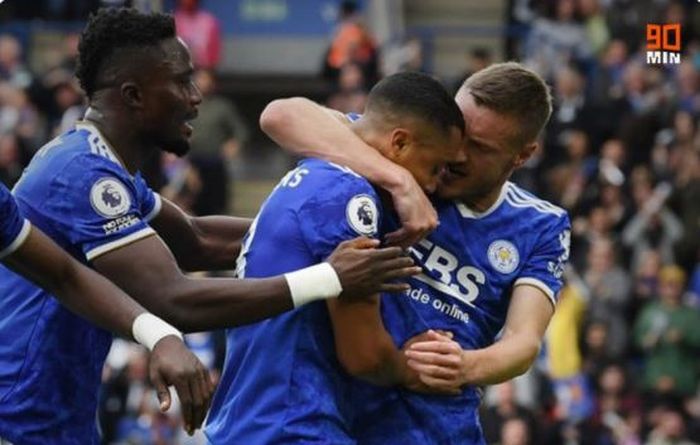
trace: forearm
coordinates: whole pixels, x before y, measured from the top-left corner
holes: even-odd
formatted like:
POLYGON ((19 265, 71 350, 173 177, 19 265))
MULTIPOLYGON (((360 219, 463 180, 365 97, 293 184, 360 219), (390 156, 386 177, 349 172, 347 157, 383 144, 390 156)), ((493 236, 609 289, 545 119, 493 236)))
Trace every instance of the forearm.
POLYGON ((260 119, 261 128, 274 141, 283 148, 299 156, 322 158, 349 167, 366 178, 371 182, 389 191, 395 190, 405 186, 406 177, 411 175, 403 168, 387 160, 379 152, 362 141, 348 126, 341 123, 342 114, 333 110, 326 109, 307 99, 297 97, 277 100, 270 103, 263 112, 260 119))
POLYGON ((145 312, 144 308, 105 278, 77 262, 37 230, 34 227, 26 243, 5 261, 6 265, 56 296, 62 305, 100 327, 128 338, 132 338, 132 325, 135 318, 141 313, 145 312))
POLYGON ((55 289, 56 294, 60 296, 61 302, 73 311, 104 329, 116 333, 125 338, 133 339, 132 325, 134 321, 139 314, 146 312, 147 310, 114 285, 110 281, 82 266, 72 268, 69 277, 65 281, 58 283, 55 289), (85 298, 86 295, 96 296, 94 298, 85 298))
POLYGON ((344 369, 350 374, 373 384, 383 386, 388 386, 402 383, 406 368, 404 356, 395 345, 392 338, 384 328, 379 311, 378 296, 368 300, 349 303, 340 301, 327 301, 328 308, 333 327, 337 357, 344 369))
POLYGON ((506 381, 525 373, 533 363, 539 351, 540 344, 539 339, 521 335, 513 335, 503 338, 487 348, 476 350, 463 350, 462 370, 463 384, 474 385, 491 385, 506 381))
POLYGON ((184 270, 192 271, 199 270, 222 270, 233 269, 241 248, 243 239, 252 223, 252 219, 224 216, 207 216, 203 217, 192 218, 195 231, 200 239, 199 246, 199 254, 195 257, 190 257, 186 262, 188 267, 184 270))
POLYGON ((229 270, 235 268, 235 261, 240 251, 243 238, 253 220, 226 216, 216 216, 194 217, 187 215, 179 208, 164 200, 163 215, 155 219, 152 224, 156 231, 171 249, 181 269, 187 271, 216 270, 229 270))
POLYGON ((293 309, 293 303, 286 280, 283 276, 261 279, 196 278, 183 276, 158 289, 157 298, 150 298, 149 310, 163 318, 185 332, 193 332, 228 328, 256 322, 293 309))

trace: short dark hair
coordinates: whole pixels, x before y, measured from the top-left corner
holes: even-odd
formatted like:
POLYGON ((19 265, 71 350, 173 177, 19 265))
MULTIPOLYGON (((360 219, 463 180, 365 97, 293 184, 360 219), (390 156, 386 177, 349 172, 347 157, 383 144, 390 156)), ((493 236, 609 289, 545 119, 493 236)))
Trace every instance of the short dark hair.
POLYGON ((454 99, 439 81, 426 74, 418 72, 402 72, 385 77, 373 87, 369 94, 366 109, 369 112, 375 109, 381 113, 396 116, 404 116, 409 115, 429 123, 440 129, 447 135, 451 127, 458 127, 463 134, 466 127, 462 114, 454 99))
POLYGON ((529 143, 537 138, 551 115, 552 109, 552 100, 549 88, 540 76, 533 71, 516 62, 507 62, 494 64, 475 73, 466 80, 461 88, 471 95, 478 106, 483 106, 499 113, 514 117, 520 122, 521 126, 519 137, 520 142, 529 143))
POLYGON ((89 17, 88 22, 80 37, 79 48, 79 58, 76 70, 76 75, 82 88, 89 98, 99 87, 98 78, 111 64, 115 63, 115 51, 127 49, 142 49, 155 46, 162 41, 176 36, 174 18, 170 15, 159 13, 144 14, 133 8, 104 8, 89 17))

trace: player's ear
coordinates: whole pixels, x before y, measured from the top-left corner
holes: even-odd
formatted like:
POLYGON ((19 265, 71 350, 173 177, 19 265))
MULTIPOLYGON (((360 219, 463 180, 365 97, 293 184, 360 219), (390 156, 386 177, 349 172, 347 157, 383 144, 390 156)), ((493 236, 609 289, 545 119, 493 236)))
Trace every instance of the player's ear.
POLYGON ((392 159, 403 155, 407 151, 411 144, 412 137, 410 132, 403 128, 396 128, 391 132, 390 141, 390 155, 392 159))
POLYGON ((515 157, 513 167, 516 169, 523 165, 533 154, 537 148, 538 142, 531 142, 522 147, 519 152, 515 157))
POLYGON ((122 98, 127 105, 132 108, 143 108, 143 96, 141 90, 135 82, 123 82, 120 87, 120 91, 122 98))

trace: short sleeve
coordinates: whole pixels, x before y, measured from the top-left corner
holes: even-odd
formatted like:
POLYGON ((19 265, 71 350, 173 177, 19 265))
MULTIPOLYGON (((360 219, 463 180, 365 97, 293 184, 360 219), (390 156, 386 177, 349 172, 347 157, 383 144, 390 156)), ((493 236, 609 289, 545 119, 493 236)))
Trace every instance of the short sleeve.
POLYGON ((138 199, 140 203, 140 210, 143 217, 144 221, 149 222, 153 220, 160 212, 162 205, 161 197, 149 187, 139 172, 134 178, 134 182, 138 199))
POLYGON ((31 225, 26 219, 22 217, 13 197, 7 188, 0 183, 0 259, 4 258, 18 249, 24 242, 29 234, 31 225))
POLYGON ((528 284, 538 288, 544 292, 554 305, 563 284, 562 277, 570 252, 570 223, 567 215, 557 218, 556 223, 545 227, 531 255, 528 259, 514 285, 528 284))
POLYGON ((366 180, 350 174, 346 174, 329 182, 329 187, 309 198, 300 208, 297 214, 298 222, 304 241, 312 253, 319 261, 324 259, 342 242, 360 236, 377 237, 381 218, 381 209, 377 194, 366 180))
POLYGON ((139 240, 155 233, 147 224, 143 211, 153 211, 156 205, 156 198, 150 195, 150 201, 139 185, 138 179, 130 176, 121 166, 99 156, 81 156, 72 161, 61 174, 53 182, 52 193, 57 195, 47 203, 53 219, 63 226, 61 232, 67 234, 69 243, 84 254, 86 260, 91 261, 103 254, 139 240))

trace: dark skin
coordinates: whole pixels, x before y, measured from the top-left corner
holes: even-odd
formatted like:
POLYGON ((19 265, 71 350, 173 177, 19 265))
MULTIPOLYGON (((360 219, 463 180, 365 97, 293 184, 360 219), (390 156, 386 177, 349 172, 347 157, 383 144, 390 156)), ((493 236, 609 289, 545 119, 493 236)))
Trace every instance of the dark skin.
MULTIPOLYGON (((162 209, 151 224, 160 236, 149 236, 101 255, 93 260, 93 266, 149 310, 162 317, 184 331, 212 330, 250 323, 294 309, 286 279, 282 276, 263 279, 193 278, 184 275, 182 271, 231 269, 240 250, 242 238, 250 224, 249 220, 222 216, 206 217, 190 217, 172 203, 164 199, 162 209)), ((137 172, 146 158, 161 148, 182 156, 189 148, 188 139, 192 130, 187 122, 195 117, 202 97, 192 80, 193 67, 188 50, 179 39, 165 39, 155 48, 114 55, 116 69, 104 69, 100 85, 108 85, 92 94, 86 120, 98 128, 128 171, 133 174, 137 172)), ((378 244, 374 241, 362 241, 357 246, 349 242, 341 244, 327 260, 335 269, 344 290, 342 296, 365 296, 381 291, 398 291, 405 288, 406 284, 385 284, 391 280, 418 273, 412 262, 399 248, 374 249, 378 244)))
MULTIPOLYGON (((132 339, 131 327, 136 317, 145 312, 144 308, 107 280, 75 260, 38 229, 33 226, 24 244, 2 261, 5 265, 55 295, 64 306, 100 327, 132 339)), ((203 422, 214 388, 206 369, 177 336, 167 336, 156 344, 150 356, 149 365, 149 374, 156 390, 162 411, 169 409, 171 402, 168 386, 175 386, 182 404, 183 419, 187 430, 191 432, 203 422)))

